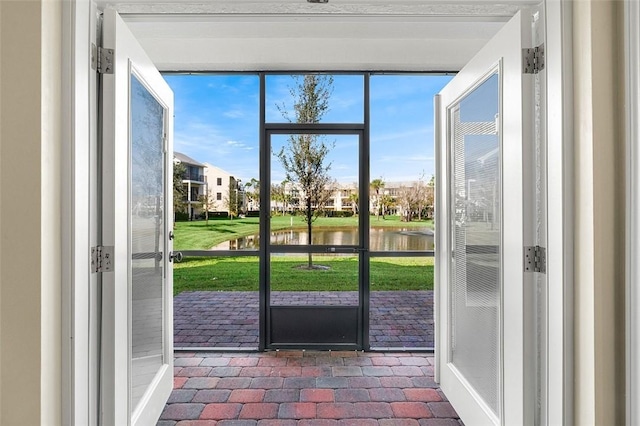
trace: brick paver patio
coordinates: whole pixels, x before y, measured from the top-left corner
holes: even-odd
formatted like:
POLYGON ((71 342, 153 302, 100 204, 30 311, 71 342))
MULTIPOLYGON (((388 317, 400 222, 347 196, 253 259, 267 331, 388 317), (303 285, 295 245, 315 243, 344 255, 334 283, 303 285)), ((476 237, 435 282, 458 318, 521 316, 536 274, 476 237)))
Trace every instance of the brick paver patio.
MULTIPOLYGON (((258 348, 258 292, 199 292, 182 292, 174 298, 174 347, 224 347, 258 348)), ((421 348, 434 346, 433 327, 433 291, 373 291, 370 298, 370 345, 375 348, 421 348)), ((336 304, 357 305, 357 292, 272 292, 272 305, 336 304)))
POLYGON ((331 352, 311 351, 280 351, 257 353, 177 352, 175 360, 174 388, 157 426, 305 425, 376 426, 404 425, 415 426, 462 426, 457 414, 433 380, 433 356, 422 353, 331 352))

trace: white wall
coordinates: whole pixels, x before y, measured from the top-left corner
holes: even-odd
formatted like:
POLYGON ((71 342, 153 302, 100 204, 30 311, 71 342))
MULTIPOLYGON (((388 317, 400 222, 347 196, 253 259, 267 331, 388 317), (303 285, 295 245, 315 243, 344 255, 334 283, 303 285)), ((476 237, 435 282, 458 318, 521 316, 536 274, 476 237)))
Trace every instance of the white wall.
POLYGON ((0 226, 0 404, 0 423, 4 425, 60 425, 60 284, 60 179, 59 174, 60 154, 60 1, 42 0, 38 1, 5 1, 1 3, 0 28, 0 107, 3 113, 0 119, 0 204, 2 211, 0 226))
POLYGON ((574 3, 574 61, 575 201, 575 314, 574 318, 575 334, 575 404, 574 409, 575 425, 624 424, 624 240, 624 155, 623 110, 620 93, 623 89, 619 57, 622 2, 594 0, 574 3))
POLYGON ((208 163, 205 163, 205 173, 207 181, 208 190, 214 202, 214 206, 209 209, 213 211, 229 211, 227 203, 225 200, 229 200, 229 189, 231 174, 219 168, 208 163), (222 194, 222 200, 217 200, 216 196, 217 192, 222 194), (219 186, 217 185, 217 178, 221 178, 223 183, 219 186))

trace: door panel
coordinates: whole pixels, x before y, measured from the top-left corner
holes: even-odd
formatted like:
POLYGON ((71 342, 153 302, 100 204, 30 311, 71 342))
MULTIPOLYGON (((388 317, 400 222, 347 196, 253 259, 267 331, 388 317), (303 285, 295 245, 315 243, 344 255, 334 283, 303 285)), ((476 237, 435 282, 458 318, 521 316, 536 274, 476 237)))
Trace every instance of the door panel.
POLYGON ((353 200, 353 193, 362 196, 360 166, 363 135, 358 131, 329 130, 325 132, 318 131, 300 132, 267 132, 267 140, 271 157, 269 167, 270 182, 267 198, 270 202, 269 239, 266 245, 268 265, 267 306, 267 348, 283 348, 287 347, 329 349, 354 349, 363 347, 363 300, 364 277, 362 269, 365 246, 365 235, 360 216, 330 218, 343 213, 343 206, 353 200), (339 182, 334 178, 336 169, 350 173, 349 183, 339 182), (323 164, 313 160, 314 155, 324 156, 323 164), (326 227, 328 220, 340 226, 326 227))
POLYGON ((103 97, 102 206, 102 238, 104 246, 114 246, 113 271, 102 273, 102 322, 101 399, 103 424, 143 425, 156 423, 172 388, 173 365, 172 324, 172 272, 169 261, 171 243, 168 237, 172 217, 171 188, 172 165, 171 144, 173 96, 169 88, 116 12, 109 9, 104 12, 103 39, 105 48, 114 49, 113 74, 102 74, 103 97))
POLYGON ((530 41, 530 14, 523 11, 516 15, 440 93, 438 117, 440 130, 438 180, 444 187, 437 214, 441 232, 447 233, 436 245, 437 263, 439 267, 439 334, 438 367, 441 386, 465 424, 526 424, 524 416, 524 377, 525 307, 523 265, 524 227, 525 222, 523 180, 524 145, 530 143, 530 123, 524 107, 530 83, 522 74, 521 51, 530 41))
POLYGON ((496 416, 498 412, 499 379, 498 374, 500 339, 499 307, 501 278, 500 239, 500 136, 495 122, 498 116, 499 76, 497 72, 491 74, 476 88, 449 108, 449 120, 452 137, 452 199, 453 227, 452 244, 453 252, 451 286, 451 303, 449 339, 451 343, 451 363, 466 379, 496 416))

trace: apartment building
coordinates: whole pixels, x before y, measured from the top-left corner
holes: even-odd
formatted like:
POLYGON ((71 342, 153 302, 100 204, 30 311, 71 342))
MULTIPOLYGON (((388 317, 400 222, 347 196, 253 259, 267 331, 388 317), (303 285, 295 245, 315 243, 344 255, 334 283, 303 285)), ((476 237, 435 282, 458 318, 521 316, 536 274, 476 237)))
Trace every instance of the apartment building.
POLYGON ((204 164, 209 198, 209 211, 230 213, 230 208, 236 208, 241 212, 243 209, 243 201, 244 195, 241 179, 236 179, 233 175, 219 167, 206 163, 204 164), (236 202, 239 207, 234 207, 236 202))
POLYGON ((200 215, 203 210, 203 205, 202 198, 207 192, 207 188, 206 165, 202 164, 190 157, 182 153, 174 151, 174 164, 182 164, 185 168, 185 170, 182 181, 185 194, 183 198, 185 212, 188 216, 192 220, 200 215))

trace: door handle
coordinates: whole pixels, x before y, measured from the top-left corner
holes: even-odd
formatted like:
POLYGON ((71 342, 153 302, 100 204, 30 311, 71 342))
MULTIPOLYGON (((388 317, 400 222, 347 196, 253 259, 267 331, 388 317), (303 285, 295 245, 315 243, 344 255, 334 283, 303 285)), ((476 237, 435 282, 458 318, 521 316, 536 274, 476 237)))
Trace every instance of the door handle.
POLYGON ((173 231, 169 231, 169 240, 173 240, 174 239, 174 235, 173 231))
POLYGON ((169 260, 170 262, 174 261, 177 263, 181 262, 183 258, 183 256, 181 252, 170 252, 169 256, 169 260))
POLYGON ((369 251, 365 248, 359 248, 345 247, 347 248, 339 247, 331 247, 326 249, 327 253, 353 253, 364 252, 369 251))

